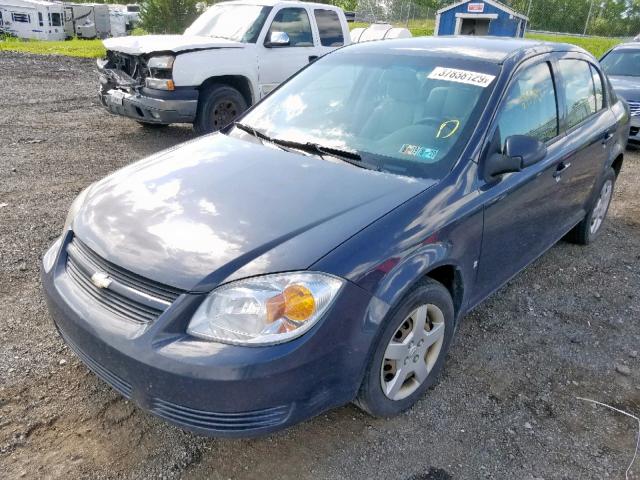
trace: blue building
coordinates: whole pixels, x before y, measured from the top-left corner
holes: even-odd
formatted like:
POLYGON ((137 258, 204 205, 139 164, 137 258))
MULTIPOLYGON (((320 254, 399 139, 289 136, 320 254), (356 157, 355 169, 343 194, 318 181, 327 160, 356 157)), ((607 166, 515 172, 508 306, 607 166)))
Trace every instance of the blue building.
POLYGON ((528 18, 496 0, 464 0, 443 8, 437 11, 434 35, 485 35, 511 37, 523 37, 527 26, 528 18))

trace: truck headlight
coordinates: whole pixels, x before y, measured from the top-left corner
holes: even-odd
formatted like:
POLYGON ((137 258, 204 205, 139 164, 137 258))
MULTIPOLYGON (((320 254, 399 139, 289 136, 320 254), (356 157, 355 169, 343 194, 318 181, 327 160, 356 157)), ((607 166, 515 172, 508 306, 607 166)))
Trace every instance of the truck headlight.
POLYGON ((173 80, 169 79, 151 78, 146 78, 145 82, 147 88, 172 91, 175 90, 175 86, 173 80))
POLYGON ((157 69, 168 70, 172 69, 176 57, 169 55, 165 55, 161 56, 152 57, 148 60, 147 64, 148 68, 153 69, 157 69))
POLYGON ((345 280, 327 274, 312 272, 299 272, 297 273, 275 274, 236 281, 215 289, 204 301, 194 315, 187 329, 187 333, 196 337, 231 344, 255 346, 268 345, 286 342, 300 336, 311 328, 322 316, 334 301, 345 280))

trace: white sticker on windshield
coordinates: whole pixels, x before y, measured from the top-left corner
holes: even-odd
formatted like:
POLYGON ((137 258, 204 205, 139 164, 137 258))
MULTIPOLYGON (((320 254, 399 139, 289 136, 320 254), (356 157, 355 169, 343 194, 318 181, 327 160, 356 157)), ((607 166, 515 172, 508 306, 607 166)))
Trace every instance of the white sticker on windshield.
POLYGON ((474 85, 485 88, 495 79, 495 76, 476 72, 456 69, 443 67, 436 67, 428 76, 429 79, 448 81, 474 85))

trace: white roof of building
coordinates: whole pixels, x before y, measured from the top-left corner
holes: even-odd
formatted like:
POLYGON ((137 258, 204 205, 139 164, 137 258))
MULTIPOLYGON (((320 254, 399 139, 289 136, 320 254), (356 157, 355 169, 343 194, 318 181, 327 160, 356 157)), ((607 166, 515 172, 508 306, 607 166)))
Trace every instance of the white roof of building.
MULTIPOLYGON (((524 15, 517 12, 506 5, 496 0, 477 0, 479 4, 480 1, 493 6, 510 14, 514 16, 528 21, 528 17, 524 15)), ((446 7, 442 8, 437 11, 437 14, 440 14, 444 12, 457 7, 466 3, 473 1, 474 0, 462 0, 446 7)))
POLYGON ((0 0, 0 7, 19 7, 26 8, 49 7, 62 7, 62 3, 42 0, 0 0))

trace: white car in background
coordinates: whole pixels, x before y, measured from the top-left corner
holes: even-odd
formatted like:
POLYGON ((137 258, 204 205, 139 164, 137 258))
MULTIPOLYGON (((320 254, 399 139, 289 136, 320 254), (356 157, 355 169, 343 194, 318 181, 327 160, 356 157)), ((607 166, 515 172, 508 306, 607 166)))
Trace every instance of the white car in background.
POLYGON ((103 105, 112 113, 129 117, 145 125, 165 125, 173 123, 192 123, 199 132, 205 133, 219 130, 301 68, 323 55, 351 42, 346 17, 341 9, 330 5, 293 1, 263 0, 237 0, 217 4, 207 10, 181 35, 150 35, 108 39, 103 42, 108 52, 106 58, 97 61, 101 81, 100 95, 103 105))

